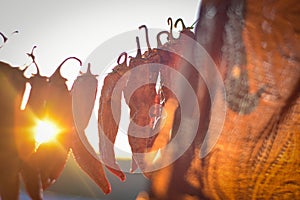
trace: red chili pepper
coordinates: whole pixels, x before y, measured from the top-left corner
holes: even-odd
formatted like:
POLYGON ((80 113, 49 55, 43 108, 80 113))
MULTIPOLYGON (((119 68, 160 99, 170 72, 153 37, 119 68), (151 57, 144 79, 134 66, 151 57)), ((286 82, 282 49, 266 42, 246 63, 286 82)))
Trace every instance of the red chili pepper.
POLYGON ((152 136, 153 130, 153 120, 150 116, 150 111, 153 105, 155 106, 155 99, 157 98, 156 85, 158 75, 159 71, 159 67, 153 67, 156 63, 160 63, 160 58, 157 53, 157 49, 151 49, 148 36, 148 31, 147 26, 143 25, 138 28, 140 29, 144 28, 146 33, 146 39, 148 50, 141 56, 140 50, 139 41, 137 37, 137 43, 138 47, 137 56, 131 59, 129 67, 132 69, 125 89, 124 90, 124 96, 127 103, 130 109, 130 123, 128 129, 128 137, 132 152, 132 165, 131 172, 135 171, 137 167, 140 167, 142 170, 146 168, 146 165, 143 158, 139 156, 136 156, 136 153, 144 153, 148 151, 149 147, 156 136, 152 136), (136 85, 141 86, 135 89, 136 85))
POLYGON ((93 75, 91 72, 91 66, 89 62, 88 66, 87 71, 86 73, 80 73, 82 74, 76 78, 78 79, 75 80, 71 90, 72 94, 72 104, 73 116, 76 127, 76 129, 82 131, 83 129, 84 131, 87 126, 93 111, 95 101, 97 92, 98 81, 96 78, 97 75, 93 75))
POLYGON ((20 108, 22 95, 25 88, 26 79, 23 75, 24 71, 12 67, 8 64, 0 61, 0 84, 1 82, 0 93, 1 97, 0 104, 1 115, 0 120, 0 183, 0 197, 3 199, 10 199, 14 200, 18 199, 19 182, 19 178, 20 160, 19 160, 15 137, 14 130, 15 111, 20 108))
POLYGON ((99 145, 101 157, 106 166, 111 172, 117 176, 123 181, 127 178, 121 170, 115 159, 114 146, 115 141, 117 134, 120 120, 121 112, 121 98, 123 87, 126 84, 118 82, 125 79, 121 77, 128 71, 127 60, 127 53, 123 52, 119 57, 117 63, 119 64, 115 67, 114 67, 112 72, 107 75, 104 80, 99 103, 98 118, 99 140, 99 145), (123 63, 120 63, 120 58, 124 57, 123 63), (113 96, 113 92, 116 94, 113 96))
MULTIPOLYGON (((72 97, 65 84, 66 79, 63 78, 60 73, 60 69, 65 62, 70 59, 75 59, 81 63, 81 61, 75 57, 71 57, 64 60, 54 73, 50 78, 43 77, 39 75, 39 70, 37 75, 30 79, 32 86, 31 94, 28 103, 28 105, 24 112, 27 117, 31 119, 32 115, 42 119, 46 117, 53 119, 58 126, 63 128, 62 132, 57 137, 55 142, 49 142, 39 145, 38 148, 34 150, 34 145, 29 145, 29 152, 24 155, 29 155, 27 159, 23 157, 24 163, 28 164, 33 169, 37 170, 37 173, 33 173, 31 174, 40 176, 41 185, 44 190, 55 182, 64 168, 70 150, 71 148, 76 160, 81 168, 94 180, 105 193, 110 192, 110 187, 101 164, 101 162, 94 158, 93 152, 88 152, 74 129, 74 125, 72 111, 72 97), (99 167, 96 172, 94 165, 99 167), (98 180, 99 177, 103 177, 101 181, 98 180), (57 155, 54 157, 51 155, 57 155)), ((29 191, 40 191, 38 184, 29 184, 30 181, 37 180, 29 177, 27 186, 29 191)), ((24 167, 24 175, 25 179, 30 170, 24 167)), ((31 56, 34 64, 38 67, 35 61, 34 55, 32 53, 28 55, 31 56)), ((24 125, 29 125, 35 123, 32 121, 24 125)), ((33 196, 36 194, 31 194, 29 195, 33 196)))

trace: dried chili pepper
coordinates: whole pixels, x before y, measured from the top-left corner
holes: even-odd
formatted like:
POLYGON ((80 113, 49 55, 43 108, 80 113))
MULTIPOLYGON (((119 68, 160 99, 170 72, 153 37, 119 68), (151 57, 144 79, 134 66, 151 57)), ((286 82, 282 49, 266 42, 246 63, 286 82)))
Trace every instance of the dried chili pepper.
POLYGON ((140 29, 145 28, 147 47, 148 45, 148 50, 141 56, 139 43, 137 37, 137 43, 138 47, 137 56, 131 59, 129 67, 132 69, 125 89, 124 90, 124 96, 127 103, 130 109, 130 123, 128 129, 128 137, 131 148, 133 155, 131 172, 135 171, 138 166, 143 170, 146 166, 142 157, 136 154, 147 152, 151 146, 156 136, 153 133, 153 118, 149 115, 153 105, 155 107, 155 99, 157 99, 156 85, 157 79, 159 72, 159 67, 154 67, 155 63, 160 63, 160 58, 157 53, 157 49, 151 49, 148 35, 148 31, 147 26, 143 25, 138 28, 140 29), (141 86, 136 89, 136 85, 141 86))
POLYGON ((26 53, 32 60, 32 62, 35 66, 37 71, 36 75, 28 80, 31 85, 35 85, 39 86, 31 89, 31 93, 33 98, 29 98, 27 104, 26 109, 22 110, 21 111, 18 107, 15 111, 16 115, 15 126, 15 137, 18 138, 16 141, 18 152, 20 159, 20 173, 24 183, 27 192, 30 197, 34 199, 42 199, 42 187, 39 170, 38 169, 33 162, 35 146, 35 141, 34 136, 30 129, 30 128, 35 126, 35 115, 41 115, 43 110, 44 96, 44 90, 47 85, 47 78, 40 75, 39 68, 35 60, 35 57, 33 53, 36 47, 35 45, 32 49, 31 53, 26 53))
MULTIPOLYGON (((192 104, 188 98, 183 98, 186 96, 184 91, 189 91, 184 84, 180 82, 177 76, 173 71, 175 71, 185 77, 189 84, 193 89, 196 93, 198 87, 198 83, 200 76, 196 69, 186 60, 187 58, 182 57, 183 53, 189 52, 191 53, 192 47, 186 47, 186 43, 185 41, 186 35, 194 40, 194 34, 190 31, 190 27, 186 28, 181 18, 174 23, 175 29, 180 21, 183 28, 178 38, 174 38, 172 33, 173 29, 172 27, 173 25, 172 18, 168 18, 168 23, 170 26, 170 32, 164 31, 158 33, 157 38, 158 49, 157 52, 161 59, 161 63, 165 67, 160 68, 161 80, 161 89, 163 100, 162 105, 165 110, 165 112, 170 113, 163 121, 168 122, 168 124, 160 123, 160 130, 158 134, 158 141, 155 141, 155 145, 154 145, 152 150, 157 150, 161 148, 167 144, 167 138, 171 139, 167 130, 165 126, 170 126, 172 120, 173 127, 169 130, 172 134, 172 136, 177 133, 181 118, 181 107, 178 101, 185 104, 190 105, 189 107, 193 108, 192 104), (163 46, 160 40, 160 36, 163 34, 167 34, 168 41, 163 46), (165 104, 169 101, 173 103, 165 104), (174 91, 177 91, 176 95, 175 95, 174 91), (164 139, 160 138, 164 137, 164 139)), ((191 113, 192 109, 188 112, 191 113)))
POLYGON ((71 144, 71 140, 70 136, 73 130, 73 118, 69 115, 72 114, 71 100, 71 96, 69 92, 65 83, 66 79, 61 76, 60 73, 61 68, 66 61, 72 59, 76 59, 81 65, 81 61, 75 57, 69 57, 62 62, 53 74, 47 81, 47 88, 44 88, 45 92, 47 93, 44 100, 43 115, 38 117, 45 118, 49 118, 54 121, 56 125, 62 129, 60 133, 57 135, 56 142, 49 142, 41 144, 36 150, 35 159, 36 164, 40 172, 43 188, 44 189, 48 188, 59 176, 64 168, 68 155, 71 144), (55 158, 51 158, 51 162, 47 161, 52 155, 56 155, 55 158))
POLYGON ((71 90, 72 92, 72 104, 73 116, 76 128, 78 134, 74 135, 73 141, 73 145, 76 149, 73 148, 73 153, 75 157, 81 168, 90 175, 97 184, 97 185, 101 186, 106 194, 110 192, 111 190, 110 186, 106 178, 104 173, 102 164, 96 159, 97 155, 96 154, 90 145, 85 146, 89 144, 85 135, 84 131, 87 126, 89 121, 92 114, 93 109, 96 97, 98 82, 96 78, 97 75, 93 75, 91 72, 91 66, 89 62, 87 72, 81 74, 75 81, 71 90), (98 172, 99 168, 103 173, 98 172), (85 156, 81 153, 79 152, 84 152, 85 156), (84 101, 81 100, 84 98, 84 101), (90 164, 93 163, 93 166, 90 164), (88 154, 92 153, 92 155, 88 154))
POLYGON ((22 136, 26 139, 21 143, 27 148, 26 152, 21 153, 22 163, 21 172, 29 194, 33 198, 41 198, 41 191, 52 185, 62 172, 71 149, 79 166, 94 180, 105 193, 109 193, 111 189, 109 184, 106 178, 104 170, 100 162, 89 152, 86 149, 74 128, 72 112, 72 100, 71 95, 65 84, 66 79, 61 76, 60 69, 65 62, 70 59, 75 59, 81 63, 79 59, 75 57, 70 57, 64 60, 50 78, 41 76, 32 51, 29 55, 33 60, 33 62, 37 68, 37 74, 30 79, 29 81, 32 86, 31 94, 26 108, 20 116, 24 119, 22 127, 30 127, 35 125, 34 117, 41 119, 48 117, 55 121, 58 126, 63 128, 56 140, 40 144, 36 149, 34 139, 29 130, 22 136))
POLYGON ((123 181, 127 178, 121 170, 115 159, 114 146, 118 130, 120 120, 121 112, 121 97, 123 88, 126 83, 116 84, 122 80, 127 80, 125 79, 121 79, 123 75, 127 72, 129 68, 127 65, 127 53, 123 52, 119 57, 117 63, 119 64, 115 67, 114 67, 112 72, 111 72, 105 77, 102 89, 101 90, 101 96, 99 102, 98 119, 99 141, 99 146, 101 157, 106 166, 111 172, 117 176, 123 181), (120 58, 124 57, 123 63, 120 63, 120 58), (122 88, 115 87, 117 85, 122 88), (112 95, 114 91, 115 95, 112 95), (114 108, 111 107, 113 104, 114 108))
POLYGON ((87 71, 84 73, 81 72, 80 76, 78 76, 74 82, 74 83, 71 90, 72 94, 72 107, 74 120, 76 127, 76 129, 80 131, 84 131, 87 126, 91 116, 93 110, 97 92, 98 81, 96 77, 98 75, 93 75, 91 72, 91 66, 89 62, 88 66, 87 71), (84 101, 81 100, 84 99, 84 101))
POLYGON ((26 69, 22 70, 16 67, 13 67, 6 63, 0 61, 0 84, 1 82, 0 93, 1 97, 0 102, 1 117, 0 118, 0 181, 0 197, 4 200, 9 199, 14 200, 18 199, 19 183, 19 177, 20 161, 18 155, 17 147, 15 142, 14 127, 15 114, 14 110, 20 109, 22 95, 25 88, 26 79, 23 74, 26 69))

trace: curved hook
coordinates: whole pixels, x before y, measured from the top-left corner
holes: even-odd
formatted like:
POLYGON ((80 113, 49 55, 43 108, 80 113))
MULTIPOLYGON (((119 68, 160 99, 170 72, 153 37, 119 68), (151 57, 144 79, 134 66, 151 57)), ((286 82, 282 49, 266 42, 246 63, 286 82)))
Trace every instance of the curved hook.
MULTIPOLYGON (((1 31, 0 34, 0 35, 3 39, 3 44, 1 45, 0 46, 1 49, 7 41, 8 40, 8 36, 7 38, 1 31)), ((12 32, 11 35, 18 33, 20 31, 15 30, 17 31, 12 32)))
POLYGON ((126 52, 122 52, 119 56, 117 61, 118 65, 125 64, 127 64, 127 58, 128 54, 126 52), (125 56, 123 63, 120 63, 120 61, 123 56, 125 56))
POLYGON ((183 30, 187 29, 182 19, 180 18, 178 19, 177 19, 174 25, 175 28, 177 28, 177 25, 180 21, 182 25, 182 30, 183 30))
POLYGON ((151 49, 151 47, 149 41, 148 30, 146 26, 147 25, 142 25, 138 28, 140 29, 144 28, 145 29, 146 37, 146 41, 148 49, 149 52, 151 49))
POLYGON ((77 60, 80 64, 80 66, 82 66, 82 62, 79 58, 75 57, 69 57, 67 58, 63 61, 62 62, 55 71, 51 77, 55 74, 58 73, 61 75, 60 72, 61 68, 65 62, 71 59, 73 59, 77 60))
MULTIPOLYGON (((1 49, 6 42, 7 42, 8 38, 9 37, 7 37, 1 32, 0 31, 0 35, 3 39, 3 44, 1 45, 0 46, 1 49)), ((18 33, 17 29, 16 31, 12 32, 11 35, 18 33)))
POLYGON ((127 69, 127 58, 128 54, 126 52, 122 52, 119 56, 117 62, 118 65, 113 68, 112 71, 118 73, 120 75, 122 75, 124 73, 124 69, 127 69), (123 56, 125 56, 124 60, 121 64, 120 61, 123 56))
POLYGON ((161 42, 160 37, 162 34, 167 34, 168 35, 167 39, 170 39, 171 36, 172 38, 171 34, 167 31, 162 31, 158 33, 157 36, 157 47, 163 46, 161 42))
POLYGON ((168 23, 169 26, 170 24, 170 34, 171 38, 170 36, 170 41, 174 40, 173 33, 173 21, 171 17, 169 17, 167 21, 168 23))
POLYGON ((8 39, 1 31, 0 34, 1 35, 3 39, 3 43, 5 43, 8 39))
POLYGON ((69 57, 67 58, 63 61, 62 62, 58 67, 57 69, 59 69, 60 71, 60 69, 66 61, 71 60, 69 59, 74 59, 78 61, 80 64, 80 66, 82 66, 82 62, 79 58, 75 57, 69 57))

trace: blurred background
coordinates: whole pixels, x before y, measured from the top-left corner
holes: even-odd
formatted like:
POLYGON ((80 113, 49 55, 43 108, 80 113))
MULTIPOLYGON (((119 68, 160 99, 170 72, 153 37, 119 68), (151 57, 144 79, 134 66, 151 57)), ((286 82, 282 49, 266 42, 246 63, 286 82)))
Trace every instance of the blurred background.
MULTIPOLYGON (((107 177, 111 184, 112 188, 112 192, 108 195, 104 195, 94 182, 79 168, 72 155, 68 160, 67 164, 62 174, 55 184, 48 189, 48 190, 44 192, 44 199, 47 200, 94 200, 98 199, 103 200, 115 200, 122 199, 131 200, 135 199, 139 192, 143 191, 147 191, 149 182, 144 176, 138 173, 134 174, 126 173, 127 178, 125 182, 122 182, 112 174, 106 171, 107 177)), ((131 163, 130 160, 119 159, 118 161, 121 167, 130 167, 131 163)), ((20 200, 30 200, 25 191, 22 189, 20 200)))
MULTIPOLYGON (((29 0, 25 1, 9 0, 1 0, 0 25, 0 31, 9 38, 6 44, 0 50, 0 60, 15 66, 23 66, 30 62, 26 54, 30 52, 33 46, 37 46, 35 51, 36 61, 40 67, 42 75, 50 76, 64 59, 70 56, 75 56, 83 61, 100 45, 105 41, 121 33, 132 30, 136 30, 140 25, 144 24, 151 28, 169 29, 167 22, 168 17, 172 17, 173 19, 182 18, 188 27, 192 25, 196 19, 199 1, 195 0, 186 0, 188 1, 176 0, 171 1, 163 0, 158 0, 148 1, 142 0, 120 1, 112 0, 108 1, 100 0, 90 0, 86 1, 74 0, 57 1, 59 0, 45 1, 29 0), (20 33, 11 35, 16 29, 20 33)), ((79 169, 72 156, 70 156, 67 165, 58 181, 45 193, 45 199, 105 199, 109 200, 120 199, 134 199, 140 191, 147 190, 149 182, 140 173, 132 174, 127 174, 127 180, 123 183, 109 173, 107 173, 109 179, 112 185, 112 193, 105 196, 89 178, 79 169)), ((72 83, 77 76, 80 69, 75 67, 73 62, 69 62, 62 68, 62 75, 68 79, 68 86, 71 87, 72 83)), ((130 168, 130 153, 126 154, 117 154, 121 168, 130 168)), ((123 145, 128 147, 127 140, 118 140, 119 145, 123 145)), ((20 199, 29 199, 23 191, 20 199)), ((98 138, 90 139, 97 142, 98 138)), ((118 51, 122 52, 122 48, 118 51)))

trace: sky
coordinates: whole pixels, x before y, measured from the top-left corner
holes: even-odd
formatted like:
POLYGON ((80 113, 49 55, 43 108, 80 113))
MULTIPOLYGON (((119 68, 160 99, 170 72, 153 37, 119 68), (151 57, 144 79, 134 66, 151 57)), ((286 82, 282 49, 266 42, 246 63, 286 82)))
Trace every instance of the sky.
MULTIPOLYGON (((36 45, 35 54, 42 75, 50 76, 64 59, 70 56, 75 56, 84 61, 88 58, 93 51, 101 44, 119 34, 133 30, 137 30, 140 25, 144 24, 151 28, 169 29, 167 22, 168 17, 172 17, 173 19, 182 18, 187 26, 192 25, 197 18, 198 0, 175 0, 171 1, 163 0, 154 0, 150 1, 140 0, 121 1, 111 0, 107 1, 101 0, 89 0, 85 1, 77 0, 47 0, 29 0, 23 1, 19 0, 1 0, 0 25, 0 31, 9 38, 6 44, 0 50, 0 60, 8 63, 14 66, 23 66, 31 61, 26 54, 31 52, 32 47, 36 45), (11 35, 16 29, 20 33, 11 35)), ((68 61, 62 69, 62 75, 66 78, 70 80, 69 87, 78 74, 80 67, 76 61, 68 61)), ((92 145, 97 146, 97 133, 90 131, 86 132, 93 143, 92 145)), ((123 144, 125 149, 129 147, 124 138, 118 138, 117 141, 121 147, 123 144)), ((120 156, 129 156, 120 154, 120 156)), ((122 52, 122 48, 118 51, 122 52)))

